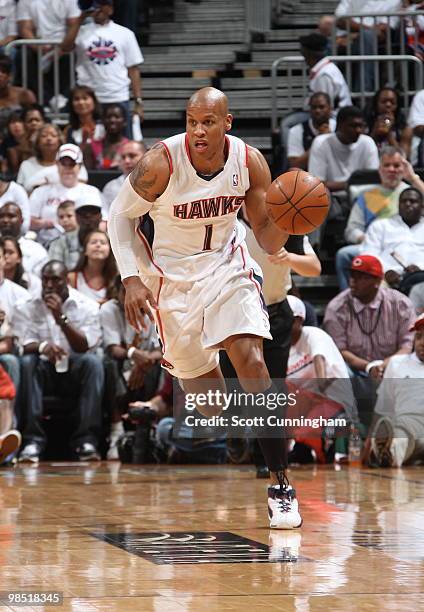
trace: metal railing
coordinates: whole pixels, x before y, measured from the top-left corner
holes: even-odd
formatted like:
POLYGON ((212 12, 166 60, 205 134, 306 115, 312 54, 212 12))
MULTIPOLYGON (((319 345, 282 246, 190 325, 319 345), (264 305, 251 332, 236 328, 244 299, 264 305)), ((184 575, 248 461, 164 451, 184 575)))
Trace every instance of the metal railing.
MULTIPOLYGON (((52 118, 61 119, 58 106, 58 97, 60 93, 60 71, 59 60, 62 54, 59 48, 61 44, 60 42, 48 39, 21 39, 10 42, 5 49, 5 53, 10 54, 14 48, 21 48, 21 64, 22 86, 28 88, 28 51, 29 47, 36 48, 37 68, 37 95, 38 103, 43 106, 45 102, 44 98, 45 92, 44 84, 45 78, 45 73, 50 70, 50 66, 53 65, 53 87, 54 107, 51 114, 52 118), (52 51, 43 54, 43 47, 50 46, 52 51)), ((65 54, 69 56, 69 82, 71 89, 75 84, 75 57, 73 52, 65 54)))
MULTIPOLYGON (((304 57, 302 56, 282 56, 274 61, 271 68, 271 88, 272 92, 271 101, 271 124, 272 130, 276 130, 278 126, 278 72, 282 64, 286 64, 287 76, 287 82, 289 93, 293 91, 292 85, 293 65, 298 64, 297 71, 301 70, 301 85, 304 99, 308 92, 307 84, 308 80, 304 57)), ((376 55, 356 56, 327 56, 327 59, 336 63, 346 62, 347 63, 359 63, 363 61, 386 62, 404 62, 412 64, 415 68, 415 83, 423 83, 423 64, 417 57, 409 55, 376 55)), ((363 91, 351 94, 353 98, 360 98, 362 106, 366 99, 375 95, 375 91, 363 91)), ((407 87, 403 89, 402 96, 404 100, 404 108, 408 107, 408 98, 416 92, 415 88, 410 90, 408 82, 407 87)), ((292 102, 292 96, 289 94, 289 111, 294 110, 292 102)), ((378 79, 376 89, 380 88, 378 79)))
MULTIPOLYGON (((399 12, 376 14, 349 14, 336 17, 332 32, 332 54, 337 55, 339 50, 337 39, 340 34, 340 30, 346 34, 346 55, 353 55, 408 55, 411 51, 418 50, 419 40, 419 18, 424 16, 424 11, 411 12, 404 11, 399 12), (385 31, 385 36, 378 40, 377 33, 373 31, 379 23, 386 23, 390 26, 385 31), (359 31, 352 30, 352 20, 359 26, 359 31), (339 28, 336 23, 345 20, 345 27, 339 28)), ((394 85, 395 81, 395 66, 393 62, 389 62, 387 66, 388 74, 387 84, 394 85)), ((352 90, 353 80, 351 65, 347 64, 345 77, 350 90, 352 90)), ((360 81, 361 87, 365 80, 365 65, 360 63, 359 68, 360 81)), ((380 66, 374 62, 373 69, 373 77, 376 82, 380 66)), ((401 78, 404 80, 404 73, 401 78)))

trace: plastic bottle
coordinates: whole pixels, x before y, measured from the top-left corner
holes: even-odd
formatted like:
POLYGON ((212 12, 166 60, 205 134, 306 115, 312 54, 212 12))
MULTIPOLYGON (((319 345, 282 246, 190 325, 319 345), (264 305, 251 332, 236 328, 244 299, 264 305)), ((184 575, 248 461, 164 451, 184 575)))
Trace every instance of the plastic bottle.
POLYGON ((361 457, 362 443, 360 434, 358 429, 353 423, 350 429, 349 444, 348 453, 349 461, 349 465, 355 467, 361 467, 361 457))

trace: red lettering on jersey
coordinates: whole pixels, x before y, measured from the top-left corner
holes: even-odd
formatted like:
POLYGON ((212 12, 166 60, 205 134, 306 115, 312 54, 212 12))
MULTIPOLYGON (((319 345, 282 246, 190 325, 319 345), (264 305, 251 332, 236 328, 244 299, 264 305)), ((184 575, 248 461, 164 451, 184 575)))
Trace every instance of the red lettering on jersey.
POLYGON ((178 218, 185 219, 187 218, 187 211, 188 205, 186 202, 185 204, 175 205, 174 206, 174 216, 178 218))
POLYGON ((196 201, 191 203, 191 205, 189 213, 187 218, 191 219, 196 218, 203 218, 203 215, 201 207, 201 203, 200 201, 196 201))
POLYGON ((237 206, 237 209, 241 207, 245 201, 245 197, 243 196, 238 196, 235 198, 235 202, 234 206, 235 210, 237 206))

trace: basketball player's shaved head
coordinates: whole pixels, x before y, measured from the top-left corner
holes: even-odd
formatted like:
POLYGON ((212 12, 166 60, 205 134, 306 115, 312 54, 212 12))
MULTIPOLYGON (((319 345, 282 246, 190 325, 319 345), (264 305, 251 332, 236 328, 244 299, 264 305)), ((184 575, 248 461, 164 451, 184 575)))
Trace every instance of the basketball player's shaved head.
POLYGON ((213 87, 205 87, 196 91, 190 98, 187 104, 187 111, 193 108, 200 107, 206 107, 210 108, 219 115, 226 117, 228 114, 228 97, 221 91, 213 87))

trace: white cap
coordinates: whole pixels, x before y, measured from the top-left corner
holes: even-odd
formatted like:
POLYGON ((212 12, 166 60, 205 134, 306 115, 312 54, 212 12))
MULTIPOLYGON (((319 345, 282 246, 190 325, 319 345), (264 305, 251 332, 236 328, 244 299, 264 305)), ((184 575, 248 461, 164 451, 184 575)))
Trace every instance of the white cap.
POLYGON ((287 299, 294 316, 299 317, 305 320, 306 316, 306 309, 304 304, 302 300, 301 300, 295 296, 291 295, 287 295, 287 299))
POLYGON ((64 144, 60 146, 60 147, 57 153, 56 160, 58 161, 63 158, 68 157, 78 164, 82 164, 83 160, 83 155, 81 149, 77 145, 73 144, 64 144))
POLYGON ((75 211, 83 207, 90 206, 98 208, 101 210, 103 205, 100 193, 97 189, 90 189, 90 191, 81 196, 77 197, 75 200, 75 211))

